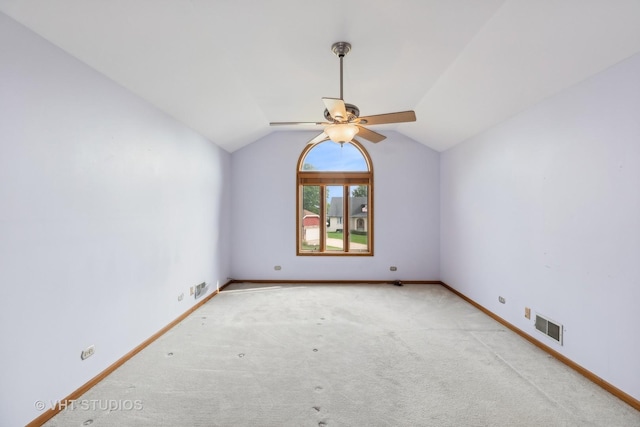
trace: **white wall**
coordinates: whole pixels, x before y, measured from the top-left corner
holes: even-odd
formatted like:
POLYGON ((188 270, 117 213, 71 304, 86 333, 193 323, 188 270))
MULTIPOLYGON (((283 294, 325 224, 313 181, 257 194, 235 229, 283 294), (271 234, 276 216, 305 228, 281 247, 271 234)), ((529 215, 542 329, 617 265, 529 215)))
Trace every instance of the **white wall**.
POLYGON ((640 54, 596 76, 567 90, 485 133, 441 155, 441 234, 442 280, 508 321, 634 397, 640 400, 640 309, 640 152, 640 54), (531 321, 524 318, 525 305, 565 325, 564 346, 560 346, 536 332, 531 321), (506 298, 506 305, 498 304, 498 295, 506 298))
POLYGON ((202 137, 162 113, 0 13, 0 289, 0 340, 2 347, 0 369, 0 426, 21 426, 40 415, 33 404, 38 399, 47 402, 65 397, 195 304, 194 298, 188 296, 189 287, 205 280, 214 287, 225 282, 228 274, 230 155, 202 137), (93 343, 97 349, 95 355, 81 362, 80 351, 93 343), (184 292, 186 297, 179 303, 177 296, 184 292))
POLYGON ((439 178, 438 153, 393 131, 382 131, 389 138, 378 144, 363 142, 372 160, 374 171, 374 257, 296 256, 296 164, 306 143, 318 132, 275 132, 232 154, 232 236, 232 277, 240 279, 299 280, 392 280, 439 280, 439 178), (388 271, 391 265, 399 267, 397 272, 388 271), (281 265, 283 270, 275 271, 274 265, 281 265))

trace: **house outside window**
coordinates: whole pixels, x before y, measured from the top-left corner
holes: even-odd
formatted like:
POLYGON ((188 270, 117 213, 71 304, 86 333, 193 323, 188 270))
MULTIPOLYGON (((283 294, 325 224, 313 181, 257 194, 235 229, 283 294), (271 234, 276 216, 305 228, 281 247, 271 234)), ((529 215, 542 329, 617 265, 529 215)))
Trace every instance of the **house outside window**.
POLYGON ((370 159, 363 146, 356 142, 340 144, 328 141, 305 147, 299 159, 297 170, 297 255, 368 256, 373 255, 373 171, 370 159))

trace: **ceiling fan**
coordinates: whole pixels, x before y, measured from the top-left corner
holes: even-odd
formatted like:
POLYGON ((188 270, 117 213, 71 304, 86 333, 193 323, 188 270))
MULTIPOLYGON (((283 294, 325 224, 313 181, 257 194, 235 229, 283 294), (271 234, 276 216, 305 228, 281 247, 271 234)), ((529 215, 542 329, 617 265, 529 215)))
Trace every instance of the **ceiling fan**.
POLYGON ((308 144, 315 144, 329 139, 340 144, 353 141, 356 134, 369 141, 377 143, 385 139, 384 135, 368 129, 362 125, 371 125, 386 124, 416 121, 415 111, 407 111, 360 117, 360 111, 358 107, 352 104, 345 103, 343 99, 343 58, 352 50, 349 42, 337 42, 332 45, 331 50, 340 58, 340 98, 321 98, 325 105, 324 116, 327 122, 271 122, 270 126, 281 125, 320 125, 325 126, 323 132, 311 140, 308 144))

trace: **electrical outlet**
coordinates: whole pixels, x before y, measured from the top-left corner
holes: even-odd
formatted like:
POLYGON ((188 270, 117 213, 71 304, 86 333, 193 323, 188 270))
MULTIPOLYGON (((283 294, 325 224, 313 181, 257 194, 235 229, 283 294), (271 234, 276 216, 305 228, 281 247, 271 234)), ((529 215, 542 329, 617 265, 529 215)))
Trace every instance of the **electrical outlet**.
POLYGON ((278 271, 282 269, 283 268, 279 265, 275 265, 277 266, 274 266, 274 270, 278 271))
POLYGON ((525 318, 530 319, 531 317, 531 312, 529 307, 525 307, 525 318))
POLYGON ((505 304, 506 302, 505 298, 501 296, 500 295, 498 299, 500 303, 505 304))
POLYGON ((193 296, 195 292, 195 287, 191 286, 193 287, 190 287, 190 296, 193 296))
POLYGON ((390 269, 390 271, 397 271, 397 267, 395 266, 391 266, 390 269))
POLYGON ((181 293, 178 297, 178 301, 182 301, 184 297, 184 293, 181 293))
POLYGON ((91 356, 95 353, 95 346, 93 345, 91 345, 81 352, 81 360, 84 360, 91 356))

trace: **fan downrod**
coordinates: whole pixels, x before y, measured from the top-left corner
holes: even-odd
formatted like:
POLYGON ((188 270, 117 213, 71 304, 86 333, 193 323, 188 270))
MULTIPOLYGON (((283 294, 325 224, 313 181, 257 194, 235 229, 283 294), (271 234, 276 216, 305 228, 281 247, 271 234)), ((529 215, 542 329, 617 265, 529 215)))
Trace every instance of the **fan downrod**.
MULTIPOLYGON (((351 48, 351 44, 347 42, 337 42, 332 45, 331 49, 334 54, 339 57, 340 65, 340 99, 343 100, 343 58, 350 52, 351 48)), ((349 104, 345 104, 346 108, 348 117, 347 121, 351 121, 353 118, 357 118, 359 115, 359 109, 355 105, 349 104)), ((326 119, 330 120, 331 116, 326 109, 324 114, 326 119)))

